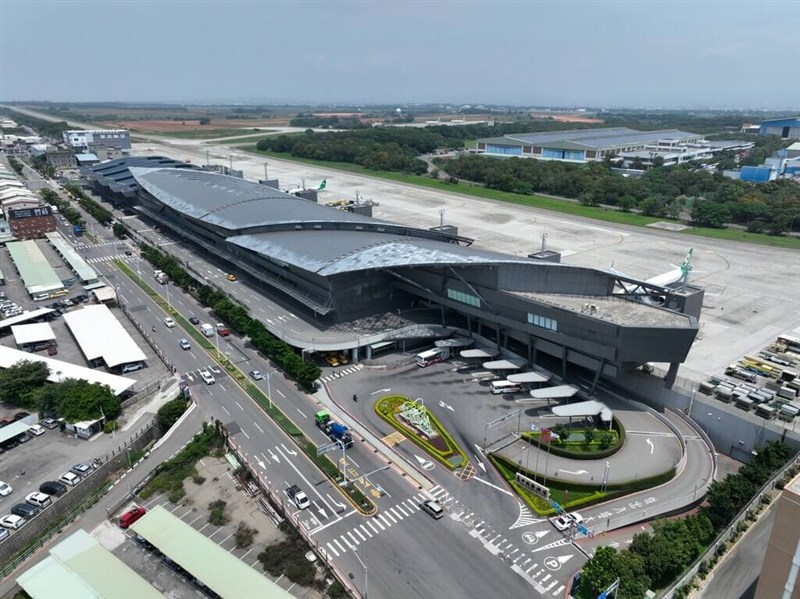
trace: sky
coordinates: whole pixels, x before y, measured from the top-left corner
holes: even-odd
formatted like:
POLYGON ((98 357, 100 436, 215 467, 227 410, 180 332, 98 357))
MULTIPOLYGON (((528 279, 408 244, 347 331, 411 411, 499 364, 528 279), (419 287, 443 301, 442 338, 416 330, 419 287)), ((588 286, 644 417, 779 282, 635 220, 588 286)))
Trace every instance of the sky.
POLYGON ((797 109, 800 105, 800 1, 714 1, 642 0, 634 2, 573 1, 344 2, 264 1, 71 1, 0 0, 0 101, 119 101, 123 102, 373 104, 427 103, 659 108, 738 108, 797 109))

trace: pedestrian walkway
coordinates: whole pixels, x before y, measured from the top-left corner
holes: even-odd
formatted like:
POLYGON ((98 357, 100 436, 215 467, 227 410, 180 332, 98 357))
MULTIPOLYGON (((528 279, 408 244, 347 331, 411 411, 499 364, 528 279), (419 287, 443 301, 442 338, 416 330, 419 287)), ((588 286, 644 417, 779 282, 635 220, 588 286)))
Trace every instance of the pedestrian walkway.
POLYGON ((103 262, 107 262, 115 260, 126 260, 132 257, 122 254, 116 254, 116 255, 97 257, 89 258, 84 260, 89 264, 94 264, 103 262))
POLYGON ((323 382, 330 382, 340 378, 347 375, 355 373, 363 368, 363 364, 359 363, 340 370, 335 371, 331 374, 320 378, 319 380, 323 382))

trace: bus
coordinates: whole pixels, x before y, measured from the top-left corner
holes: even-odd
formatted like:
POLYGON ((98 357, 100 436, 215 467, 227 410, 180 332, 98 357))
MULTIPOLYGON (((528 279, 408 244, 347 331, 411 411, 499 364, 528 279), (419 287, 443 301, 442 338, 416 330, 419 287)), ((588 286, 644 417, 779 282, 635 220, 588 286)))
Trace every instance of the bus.
POLYGON ((415 357, 416 364, 420 367, 425 367, 445 360, 451 357, 450 347, 439 347, 417 354, 415 357))
POLYGON ((491 381, 491 393, 501 395, 499 394, 517 393, 522 392, 522 388, 519 384, 506 380, 499 381, 491 381))

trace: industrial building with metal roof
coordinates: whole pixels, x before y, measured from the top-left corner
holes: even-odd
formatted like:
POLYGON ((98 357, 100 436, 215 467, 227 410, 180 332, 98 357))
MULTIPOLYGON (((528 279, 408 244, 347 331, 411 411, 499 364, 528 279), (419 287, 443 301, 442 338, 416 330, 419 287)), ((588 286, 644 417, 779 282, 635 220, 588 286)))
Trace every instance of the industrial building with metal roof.
POLYGON ((640 131, 624 127, 594 128, 522 134, 509 134, 502 137, 479 139, 477 143, 478 152, 486 155, 507 157, 514 156, 534 158, 544 160, 555 160, 579 163, 603 160, 607 157, 644 150, 677 154, 687 154, 687 159, 694 159, 698 154, 698 149, 703 149, 708 155, 723 149, 706 143, 703 135, 674 129, 647 131, 640 131))
POLYGON ((165 599, 164 595, 82 529, 78 530, 51 548, 47 557, 17 577, 16 581, 31 599, 118 599, 122 597, 141 599, 165 599))
POLYGON ((32 295, 54 291, 64 288, 63 282, 48 261, 34 240, 6 243, 11 259, 19 272, 28 293, 32 295))
POLYGON ((168 558, 177 564, 223 599, 243 599, 248 598, 271 599, 292 599, 292 594, 252 568, 197 530, 158 504, 131 526, 132 530, 145 539, 168 558))
MULTIPOLYGON (((139 189, 130 207, 174 237, 183 240, 208 259, 247 275, 247 284, 283 301, 294 312, 320 327, 345 327, 357 320, 371 319, 382 322, 398 312, 421 314, 414 325, 448 327, 484 337, 536 364, 540 357, 558 361, 563 375, 569 363, 589 370, 597 380, 602 374, 613 378, 646 362, 670 362, 670 379, 688 353, 698 329, 703 290, 685 286, 671 289, 630 279, 619 274, 498 253, 476 247, 469 238, 437 230, 421 229, 334 209, 248 180, 195 169, 128 167, 139 189)), ((403 339, 405 328, 371 331, 368 342, 350 333, 345 350, 390 339, 403 339)), ((314 348, 312 335, 292 342, 300 349, 314 348)))
POLYGON ((146 361, 146 356, 114 315, 105 304, 84 306, 81 310, 76 310, 64 314, 64 319, 70 331, 75 338, 86 359, 95 366, 104 365, 111 369, 127 365, 146 361))

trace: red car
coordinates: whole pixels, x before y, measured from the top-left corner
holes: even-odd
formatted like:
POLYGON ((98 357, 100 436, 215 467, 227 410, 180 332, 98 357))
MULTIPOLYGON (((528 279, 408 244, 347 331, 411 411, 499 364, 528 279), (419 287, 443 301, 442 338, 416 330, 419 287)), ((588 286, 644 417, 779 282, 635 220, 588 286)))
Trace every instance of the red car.
POLYGON ((147 512, 146 508, 142 507, 136 507, 121 515, 119 523, 120 528, 125 529, 142 517, 147 512))

